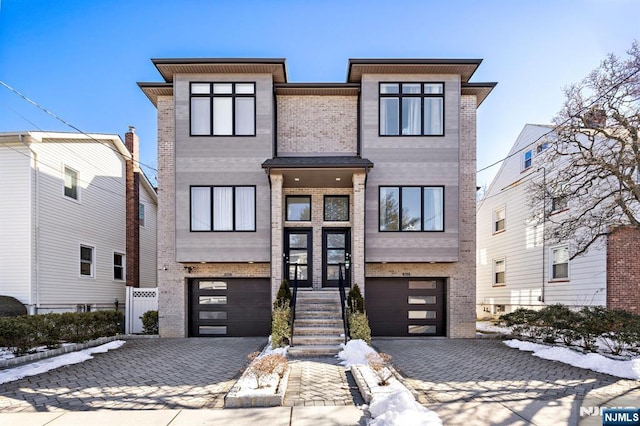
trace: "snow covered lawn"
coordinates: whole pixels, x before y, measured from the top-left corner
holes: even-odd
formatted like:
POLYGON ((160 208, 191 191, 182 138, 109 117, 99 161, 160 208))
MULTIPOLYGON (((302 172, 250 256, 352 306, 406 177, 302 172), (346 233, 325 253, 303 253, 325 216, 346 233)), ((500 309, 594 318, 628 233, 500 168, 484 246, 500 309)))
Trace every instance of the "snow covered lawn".
POLYGON ((368 425, 373 426, 391 426, 395 425, 410 426, 421 426, 442 425, 442 421, 436 413, 424 407, 415 400, 412 394, 400 381, 393 377, 389 380, 389 384, 385 386, 379 385, 379 378, 369 366, 367 355, 377 352, 361 340, 352 340, 342 345, 344 349, 336 356, 342 360, 340 364, 351 368, 355 376, 359 374, 365 382, 372 397, 369 404, 368 409, 373 419, 368 425))
POLYGON ((120 340, 116 340, 111 342, 95 347, 82 350, 46 359, 28 364, 10 368, 0 371, 0 384, 9 382, 21 379, 25 377, 39 374, 67 365, 80 363, 93 358, 92 354, 99 353, 103 353, 109 350, 116 349, 122 346, 125 342, 120 340))

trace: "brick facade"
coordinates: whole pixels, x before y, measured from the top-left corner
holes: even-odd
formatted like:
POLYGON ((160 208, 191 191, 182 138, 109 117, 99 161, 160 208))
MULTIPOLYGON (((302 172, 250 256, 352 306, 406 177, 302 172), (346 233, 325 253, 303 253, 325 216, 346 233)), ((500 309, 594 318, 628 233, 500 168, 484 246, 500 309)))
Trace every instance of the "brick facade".
POLYGON ((607 308, 622 309, 640 315, 640 256, 640 229, 629 227, 620 227, 613 231, 607 238, 607 308))
POLYGON ((131 159, 127 160, 125 165, 126 189, 126 285, 133 287, 140 287, 140 222, 139 213, 140 191, 139 144, 138 136, 134 132, 132 127, 130 131, 125 134, 125 144, 131 155, 131 159))

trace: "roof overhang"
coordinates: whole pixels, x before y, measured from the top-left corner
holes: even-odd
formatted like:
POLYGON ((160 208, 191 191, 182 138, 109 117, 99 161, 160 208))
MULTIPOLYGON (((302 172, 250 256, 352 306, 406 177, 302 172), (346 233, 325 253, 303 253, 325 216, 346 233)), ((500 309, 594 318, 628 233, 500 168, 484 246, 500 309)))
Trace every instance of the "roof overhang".
POLYGON ((477 100, 476 107, 480 106, 480 105, 490 93, 497 84, 497 82, 487 82, 483 83, 463 83, 461 86, 461 95, 472 95, 476 96, 477 100))
POLYGON ((173 83, 143 82, 137 82, 139 87, 153 104, 153 105, 157 107, 157 101, 159 96, 173 96, 173 83))
POLYGON ((354 173, 366 173, 374 166, 371 161, 357 157, 339 156, 315 157, 278 157, 266 160, 262 166, 268 174, 277 173, 283 175, 283 187, 294 188, 298 187, 307 188, 349 188, 353 186, 352 178, 354 173))
POLYGON ((459 74, 463 83, 467 83, 481 63, 483 59, 349 59, 347 78, 347 82, 352 83, 361 81, 363 74, 459 74))
POLYGON ((287 83, 283 84, 275 84, 274 86, 276 95, 307 95, 330 96, 358 96, 360 89, 360 84, 356 83, 287 83))
POLYGON ((173 82, 174 74, 272 74, 274 83, 286 83, 287 79, 286 60, 283 58, 165 58, 157 59, 152 59, 152 61, 166 82, 169 83, 173 82))

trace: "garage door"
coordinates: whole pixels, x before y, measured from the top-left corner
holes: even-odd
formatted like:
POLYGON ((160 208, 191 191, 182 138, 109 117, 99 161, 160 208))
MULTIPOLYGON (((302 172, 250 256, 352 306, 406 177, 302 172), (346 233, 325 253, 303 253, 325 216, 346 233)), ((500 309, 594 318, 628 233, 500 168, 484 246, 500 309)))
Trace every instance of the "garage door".
POLYGON ((189 284, 189 335, 195 337, 238 336, 266 336, 270 335, 271 296, 269 279, 248 279, 209 278, 191 280, 189 284))
POLYGON ((445 280, 430 278, 367 278, 365 289, 365 302, 372 334, 376 336, 445 336, 445 280))

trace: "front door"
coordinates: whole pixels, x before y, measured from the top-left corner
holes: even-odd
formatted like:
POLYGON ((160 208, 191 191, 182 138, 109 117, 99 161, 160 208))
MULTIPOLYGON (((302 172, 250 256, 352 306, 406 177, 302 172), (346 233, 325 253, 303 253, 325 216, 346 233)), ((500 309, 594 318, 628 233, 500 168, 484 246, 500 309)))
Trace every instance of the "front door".
POLYGON ((284 258, 284 275, 288 280, 290 286, 293 286, 297 267, 297 285, 300 287, 312 287, 311 267, 312 251, 312 230, 307 228, 290 228, 285 230, 284 241, 284 258))
MULTIPOLYGON (((341 265, 345 265, 350 258, 350 228, 324 228, 323 233, 323 287, 339 287, 339 271, 341 265)), ((343 267, 343 276, 345 285, 351 284, 347 277, 350 273, 350 269, 346 271, 343 267)))

